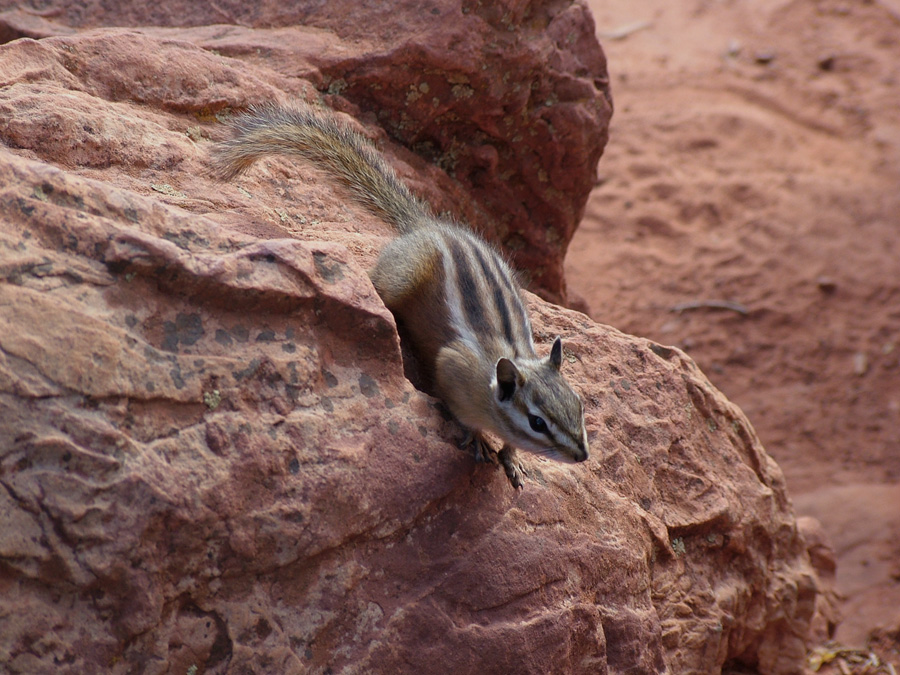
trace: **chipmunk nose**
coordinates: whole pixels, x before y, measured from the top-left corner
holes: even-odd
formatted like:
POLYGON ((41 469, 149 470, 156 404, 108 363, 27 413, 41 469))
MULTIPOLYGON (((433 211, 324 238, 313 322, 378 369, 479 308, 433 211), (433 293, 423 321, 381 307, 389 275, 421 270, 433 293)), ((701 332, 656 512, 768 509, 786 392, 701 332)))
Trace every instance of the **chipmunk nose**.
POLYGON ((588 449, 587 440, 583 439, 577 446, 577 451, 574 456, 574 460, 577 462, 582 462, 588 459, 589 454, 588 449))

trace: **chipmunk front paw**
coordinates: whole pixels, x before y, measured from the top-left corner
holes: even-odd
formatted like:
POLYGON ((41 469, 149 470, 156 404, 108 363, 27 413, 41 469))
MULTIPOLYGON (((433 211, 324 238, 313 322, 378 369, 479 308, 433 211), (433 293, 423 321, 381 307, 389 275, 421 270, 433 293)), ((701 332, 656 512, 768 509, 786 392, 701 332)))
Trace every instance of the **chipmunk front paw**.
POLYGON ((519 460, 515 449, 508 445, 504 445, 498 455, 499 462, 503 467, 507 477, 513 488, 518 490, 524 488, 524 480, 527 473, 519 460))
POLYGON ((480 433, 473 431, 469 431, 460 448, 471 448, 473 452, 476 463, 489 463, 495 465, 499 464, 498 454, 480 433))

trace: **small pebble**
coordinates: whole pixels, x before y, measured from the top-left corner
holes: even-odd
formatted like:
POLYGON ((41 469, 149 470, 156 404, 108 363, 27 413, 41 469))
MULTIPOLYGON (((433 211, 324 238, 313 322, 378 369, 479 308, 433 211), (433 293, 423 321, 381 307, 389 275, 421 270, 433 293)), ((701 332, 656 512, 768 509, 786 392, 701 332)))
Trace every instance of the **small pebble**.
POLYGON ((853 363, 854 375, 861 376, 865 375, 869 368, 868 357, 864 352, 857 352, 853 358, 853 363))
POLYGON ((833 294, 837 289, 837 284, 832 278, 825 276, 820 276, 816 278, 816 283, 820 291, 827 294, 833 294))
POLYGON ((835 64, 835 55, 829 55, 824 57, 820 58, 817 64, 820 70, 827 72, 833 71, 835 64))

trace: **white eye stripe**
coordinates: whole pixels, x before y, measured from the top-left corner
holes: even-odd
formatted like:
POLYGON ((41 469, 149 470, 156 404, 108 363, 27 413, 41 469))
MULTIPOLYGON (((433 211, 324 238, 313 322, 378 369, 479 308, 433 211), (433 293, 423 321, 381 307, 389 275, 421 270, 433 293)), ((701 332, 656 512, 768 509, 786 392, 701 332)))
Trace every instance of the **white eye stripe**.
POLYGON ((532 438, 545 444, 554 445, 558 444, 559 433, 559 429, 557 425, 543 413, 541 411, 528 407, 526 410, 521 428, 532 438), (532 423, 532 418, 539 418, 543 423, 543 429, 535 429, 532 423))
POLYGON ((527 409, 523 411, 520 407, 516 406, 505 409, 505 414, 508 423, 512 430, 516 435, 530 439, 533 442, 538 442, 543 446, 547 445, 549 440, 546 434, 535 432, 531 427, 529 420, 527 409))
MULTIPOLYGON (((544 428, 541 430, 532 430, 536 435, 542 437, 554 445, 559 444, 560 437, 563 436, 559 427, 553 420, 549 419, 546 415, 530 413, 543 420, 544 428)), ((531 428, 531 420, 529 420, 529 428, 531 428)))

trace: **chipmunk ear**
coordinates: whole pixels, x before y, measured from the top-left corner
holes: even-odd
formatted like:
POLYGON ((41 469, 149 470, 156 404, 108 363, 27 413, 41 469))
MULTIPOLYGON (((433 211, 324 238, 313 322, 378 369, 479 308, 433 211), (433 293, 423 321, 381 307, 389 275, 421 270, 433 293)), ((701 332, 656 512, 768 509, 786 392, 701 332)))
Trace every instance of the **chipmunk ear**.
POLYGON ((552 346, 548 361, 551 366, 558 371, 560 370, 562 357, 562 348, 561 337, 558 336, 555 340, 552 346))
POLYGON ((496 366, 496 374, 498 389, 498 397, 500 401, 509 401, 513 396, 517 387, 522 384, 523 379, 518 369, 510 359, 504 357, 498 360, 496 366))

